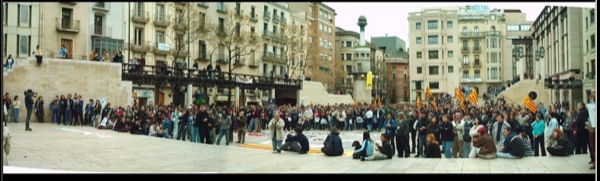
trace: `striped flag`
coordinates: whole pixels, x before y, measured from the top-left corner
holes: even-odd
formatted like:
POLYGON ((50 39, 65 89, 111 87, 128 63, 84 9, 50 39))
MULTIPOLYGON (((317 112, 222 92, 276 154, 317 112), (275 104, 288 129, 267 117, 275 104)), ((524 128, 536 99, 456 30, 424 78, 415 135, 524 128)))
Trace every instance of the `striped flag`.
POLYGON ((433 102, 433 106, 435 111, 438 111, 438 109, 436 97, 434 97, 433 102))
POLYGON ((523 101, 523 102, 528 110, 533 111, 531 112, 536 112, 537 110, 536 106, 532 99, 528 96, 530 95, 526 95, 526 96, 523 101))
POLYGON ((417 107, 420 108, 422 107, 422 103, 420 97, 421 96, 417 97, 417 107))
POLYGON ((475 89, 473 89, 470 94, 468 98, 472 105, 476 105, 478 101, 478 98, 477 93, 475 89))
POLYGON ((430 98, 432 94, 431 91, 431 90, 429 86, 429 84, 426 89, 425 96, 425 101, 428 101, 429 100, 429 96, 430 98))
POLYGON ((457 101, 461 102, 465 102, 464 101, 465 98, 463 92, 459 89, 461 88, 456 88, 455 90, 456 94, 455 92, 456 95, 455 96, 457 100, 457 101))

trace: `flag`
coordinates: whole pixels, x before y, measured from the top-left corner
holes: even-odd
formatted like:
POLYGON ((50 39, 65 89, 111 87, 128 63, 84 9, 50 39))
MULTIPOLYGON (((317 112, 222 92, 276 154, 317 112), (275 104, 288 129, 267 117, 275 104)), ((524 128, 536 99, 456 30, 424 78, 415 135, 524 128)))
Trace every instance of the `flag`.
POLYGON ((431 94, 431 90, 429 86, 429 84, 426 89, 425 96, 425 100, 428 101, 431 96, 432 92, 431 94))
POLYGON ((380 97, 378 99, 378 107, 381 107, 382 105, 380 97))
POLYGON ((466 108, 463 100, 462 102, 461 100, 460 104, 461 110, 462 108, 463 113, 466 113, 466 108))
POLYGON ((526 96, 523 101, 523 102, 528 110, 533 111, 531 112, 536 112, 537 110, 536 106, 532 99, 528 96, 530 95, 526 95, 526 96))
POLYGON ((422 106, 421 100, 419 95, 417 98, 417 107, 419 108, 423 107, 422 106))
POLYGON ((372 90, 373 86, 372 87, 373 81, 372 83, 373 75, 371 71, 370 70, 367 74, 366 78, 366 82, 367 90, 372 90))
POLYGON ((477 93, 475 89, 473 89, 470 94, 468 98, 472 105, 476 105, 478 101, 478 98, 477 93))
POLYGON ((358 101, 355 100, 355 107, 358 107, 358 101))
POLYGON ((464 102, 464 95, 462 91, 461 92, 460 88, 456 88, 455 90, 456 90, 455 96, 457 100, 457 101, 462 102, 464 102))
POLYGON ((438 109, 436 97, 434 97, 433 102, 433 106, 435 111, 438 111, 438 109))

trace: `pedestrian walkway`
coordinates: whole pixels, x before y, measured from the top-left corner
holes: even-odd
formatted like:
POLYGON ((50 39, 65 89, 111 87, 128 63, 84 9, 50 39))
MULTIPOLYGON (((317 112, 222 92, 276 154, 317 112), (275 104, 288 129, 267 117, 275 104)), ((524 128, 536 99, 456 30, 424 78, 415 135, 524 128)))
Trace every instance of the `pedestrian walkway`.
MULTIPOLYGON (((310 131, 304 132, 311 138, 311 154, 301 154, 290 152, 274 153, 270 152, 270 139, 264 133, 259 136, 247 136, 246 144, 210 145, 195 143, 117 132, 110 130, 99 130, 89 127, 59 125, 47 123, 31 123, 32 132, 24 131, 24 123, 9 123, 12 139, 12 148, 8 160, 9 166, 4 166, 3 173, 79 173, 83 172, 132 173, 585 173, 594 174, 595 170, 589 170, 589 155, 577 155, 566 157, 528 157, 516 160, 504 159, 485 160, 481 159, 454 159, 394 158, 390 160, 372 161, 359 161, 351 158, 352 150, 348 141, 361 138, 361 131, 343 132, 341 136, 344 140, 345 155, 336 157, 329 157, 312 150, 319 150, 319 143, 314 143, 327 136, 327 131, 310 131)), ((378 132, 373 132, 372 138, 378 138, 378 132)))

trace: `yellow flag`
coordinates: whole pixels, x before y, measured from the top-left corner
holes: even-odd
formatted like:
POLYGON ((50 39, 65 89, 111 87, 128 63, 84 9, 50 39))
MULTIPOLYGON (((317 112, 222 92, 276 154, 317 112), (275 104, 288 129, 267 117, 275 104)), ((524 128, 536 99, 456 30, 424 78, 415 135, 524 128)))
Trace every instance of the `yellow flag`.
POLYGON ((429 86, 429 84, 426 89, 425 96, 426 101, 428 101, 431 96, 432 92, 431 94, 431 90, 429 86))
POLYGON ((476 105, 477 104, 478 98, 477 93, 475 89, 473 89, 470 94, 469 97, 469 101, 470 101, 472 105, 476 105))
POLYGON ((420 108, 422 107, 422 103, 420 97, 421 96, 417 97, 417 107, 420 108))
POLYGON ((367 90, 372 90, 373 87, 372 84, 373 75, 371 71, 370 70, 367 74, 366 81, 367 90))

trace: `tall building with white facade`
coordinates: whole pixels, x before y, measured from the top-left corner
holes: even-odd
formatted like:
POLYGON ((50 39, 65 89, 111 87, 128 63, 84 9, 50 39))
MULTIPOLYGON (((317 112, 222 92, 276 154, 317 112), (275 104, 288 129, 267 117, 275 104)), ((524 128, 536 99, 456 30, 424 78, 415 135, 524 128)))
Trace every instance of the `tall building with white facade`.
POLYGON ((100 2, 96 2, 92 3, 87 3, 89 10, 88 20, 89 24, 88 33, 90 37, 87 47, 91 47, 87 54, 93 50, 101 55, 106 51, 109 55, 109 61, 112 61, 112 58, 119 49, 123 50, 125 40, 128 30, 126 14, 126 3, 100 2))
POLYGON ((587 99, 589 94, 592 89, 596 88, 596 83, 597 71, 596 67, 597 63, 596 58, 596 47, 597 43, 596 28, 596 23, 595 19, 597 18, 595 13, 595 9, 585 9, 581 12, 582 14, 583 36, 582 38, 586 41, 582 41, 583 45, 582 44, 583 56, 582 72, 583 80, 583 91, 585 92, 583 101, 590 101, 587 99))
POLYGON ((40 38, 41 31, 40 26, 41 19, 40 11, 40 7, 45 5, 45 3, 20 2, 18 3, 14 2, 8 3, 4 2, 2 9, 2 23, 3 27, 2 42, 2 51, 3 59, 6 59, 10 54, 14 59, 31 57, 32 52, 34 51, 37 45, 41 43, 40 38))

